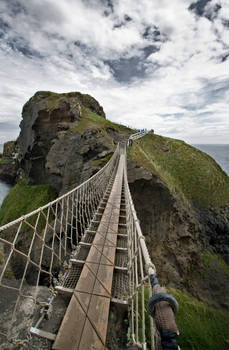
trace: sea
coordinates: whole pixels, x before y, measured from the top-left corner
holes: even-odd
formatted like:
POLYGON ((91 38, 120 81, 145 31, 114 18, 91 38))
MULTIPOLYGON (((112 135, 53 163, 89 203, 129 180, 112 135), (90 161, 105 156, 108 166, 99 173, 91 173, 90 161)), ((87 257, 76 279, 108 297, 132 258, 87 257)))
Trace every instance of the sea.
MULTIPOLYGON (((8 193, 10 189, 12 186, 9 185, 1 181, 0 182, 0 208, 5 197, 8 193)), ((0 153, 4 152, 3 151, 3 146, 4 145, 0 144, 0 153)))
POLYGON ((229 144, 195 144, 191 146, 193 146, 202 151, 206 153, 215 159, 215 160, 227 174, 229 177, 229 144))
MULTIPOLYGON (((229 177, 229 144, 195 144, 191 146, 193 146, 208 154, 213 158, 216 160, 216 161, 227 174, 229 177)), ((0 207, 3 201, 3 200, 11 188, 12 187, 0 181, 0 207)), ((0 144, 0 152, 2 152, 4 146, 0 144)))

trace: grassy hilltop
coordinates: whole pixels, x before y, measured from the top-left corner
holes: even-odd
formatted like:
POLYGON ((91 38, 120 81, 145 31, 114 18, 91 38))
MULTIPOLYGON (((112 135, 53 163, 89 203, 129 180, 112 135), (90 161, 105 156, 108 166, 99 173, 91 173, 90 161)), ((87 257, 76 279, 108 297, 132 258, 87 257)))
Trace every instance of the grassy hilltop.
POLYGON ((129 151, 129 156, 138 164, 150 170, 161 178, 168 186, 171 192, 176 195, 180 195, 184 199, 191 201, 194 205, 203 208, 224 206, 229 203, 229 177, 211 157, 203 152, 187 144, 183 141, 151 134, 149 134, 134 143, 132 148, 129 151))

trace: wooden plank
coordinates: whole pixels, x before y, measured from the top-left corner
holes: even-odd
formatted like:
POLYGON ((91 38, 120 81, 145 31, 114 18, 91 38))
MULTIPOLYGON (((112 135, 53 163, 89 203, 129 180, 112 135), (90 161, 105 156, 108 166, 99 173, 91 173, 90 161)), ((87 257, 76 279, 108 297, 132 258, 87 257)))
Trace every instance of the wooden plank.
MULTIPOLYGON (((108 298, 104 298, 101 296, 97 296, 93 295, 91 299, 91 301, 87 314, 88 319, 92 325, 103 344, 105 345, 106 337, 106 328, 104 328, 104 325, 107 325, 108 321, 109 312, 110 304, 110 299, 108 298)), ((85 336, 87 333, 87 329, 85 329, 85 336)), ((83 333, 82 336, 83 338, 83 333)))
POLYGON ((112 233, 111 230, 109 230, 106 236, 105 245, 112 246, 116 246, 117 242, 117 234, 114 234, 114 230, 117 231, 118 229, 116 226, 115 230, 113 226, 112 233))
POLYGON ((103 246, 106 240, 106 234, 97 233, 94 239, 93 244, 94 245, 101 245, 103 246))
POLYGON ((86 261, 92 263, 99 263, 101 258, 102 252, 97 249, 93 246, 92 246, 87 257, 86 261))
POLYGON ((61 350, 82 350, 89 349, 104 350, 105 346, 110 304, 112 283, 118 230, 119 226, 119 217, 121 201, 121 197, 124 161, 124 157, 121 157, 116 175, 109 198, 96 233, 87 258, 82 270, 80 278, 76 286, 68 308, 52 349, 61 350))
POLYGON ((52 349, 61 350, 79 349, 78 348, 86 319, 86 314, 83 310, 75 296, 73 295, 70 302, 58 333, 54 343, 52 349), (76 314, 76 309, 77 311, 77 317, 76 314))
POLYGON ((84 312, 87 313, 90 303, 91 299, 91 295, 87 293, 83 293, 76 291, 74 291, 74 295, 75 297, 79 303, 84 312))
POLYGON ((94 288, 93 290, 93 294, 99 295, 107 297, 111 297, 111 293, 112 281, 111 277, 113 274, 114 266, 104 265, 99 265, 99 268, 97 274, 97 279, 95 282, 94 288))
POLYGON ((104 246, 103 249, 103 256, 101 258, 101 264, 106 265, 114 265, 115 261, 115 257, 116 247, 114 247, 104 246))
POLYGON ((89 264, 85 263, 83 269, 81 273, 80 279, 79 279, 75 289, 76 290, 80 292, 91 293, 93 292, 96 276, 97 271, 95 270, 98 270, 98 264, 89 264))
POLYGON ((96 350, 104 350, 105 346, 101 340, 98 336, 95 330, 89 320, 87 319, 85 323, 85 324, 81 340, 80 344, 77 350, 85 350, 89 349, 96 350))

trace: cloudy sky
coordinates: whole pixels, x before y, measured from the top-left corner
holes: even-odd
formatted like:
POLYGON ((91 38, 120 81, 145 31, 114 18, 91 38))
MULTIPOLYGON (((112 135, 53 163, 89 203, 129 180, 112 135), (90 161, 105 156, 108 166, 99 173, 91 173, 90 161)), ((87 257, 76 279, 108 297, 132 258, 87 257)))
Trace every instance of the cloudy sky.
POLYGON ((49 90, 57 92, 79 91, 91 94, 103 105, 108 119, 133 127, 154 129, 157 134, 182 139, 189 143, 229 143, 229 0, 221 0, 57 0, 0 0, 0 143, 18 136, 22 105, 38 90, 49 90))

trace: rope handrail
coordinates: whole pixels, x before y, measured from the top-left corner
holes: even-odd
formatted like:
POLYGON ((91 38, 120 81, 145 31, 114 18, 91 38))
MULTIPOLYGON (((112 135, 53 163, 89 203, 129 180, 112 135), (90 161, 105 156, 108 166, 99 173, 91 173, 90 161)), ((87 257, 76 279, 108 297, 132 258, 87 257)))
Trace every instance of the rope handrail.
POLYGON ((148 249, 145 242, 145 238, 142 233, 138 218, 137 219, 137 214, 135 209, 130 191, 127 178, 127 172, 125 168, 125 176, 126 186, 127 196, 129 197, 129 201, 132 213, 136 227, 138 238, 140 242, 141 248, 145 262, 145 267, 149 275, 152 274, 156 274, 156 268, 154 264, 153 264, 149 255, 148 249))
POLYGON ((144 130, 142 131, 141 131, 131 135, 130 136, 128 141, 131 140, 135 140, 142 137, 148 133, 148 132, 144 130))
MULTIPOLYGON (((67 197, 79 189, 84 186, 89 182, 91 181, 96 177, 103 173, 106 168, 109 167, 110 163, 112 163, 113 159, 111 158, 104 166, 103 168, 102 168, 91 177, 76 187, 62 195, 63 196, 60 196, 54 200, 48 203, 41 207, 37 208, 37 209, 22 216, 17 219, 10 222, 0 227, 0 232, 8 228, 16 223, 20 222, 20 221, 29 217, 33 215, 38 213, 40 211, 45 209, 63 199, 67 197)), ((115 156, 118 154, 119 150, 119 143, 118 146, 117 146, 113 156, 115 156)))
MULTIPOLYGON (((0 338, 12 342, 18 342, 18 337, 21 337, 21 325, 20 316, 25 300, 30 304, 29 308, 31 313, 35 310, 37 298, 42 291, 41 285, 51 286, 56 278, 61 278, 60 272, 63 267, 70 257, 72 252, 78 245, 84 233, 89 226, 106 189, 111 177, 115 174, 119 158, 119 143, 114 153, 106 165, 90 178, 78 186, 51 202, 15 220, 0 227, 0 300, 4 307, 1 311, 0 338), (8 300, 8 295, 10 296, 9 303, 4 303, 3 300, 8 300)), ((33 316, 27 321, 28 325, 27 329, 23 331, 23 339, 29 336, 29 330, 33 322, 33 316)))
POLYGON ((124 180, 127 215, 128 248, 129 260, 128 266, 130 279, 129 283, 130 287, 129 294, 131 305, 129 316, 129 321, 130 327, 129 336, 130 344, 138 346, 145 350, 150 342, 151 349, 156 350, 160 347, 158 338, 159 338, 156 328, 160 333, 161 338, 163 345, 163 349, 170 348, 174 350, 178 349, 176 341, 176 337, 179 332, 176 325, 174 314, 178 308, 178 304, 174 297, 166 293, 166 289, 161 287, 156 276, 156 268, 151 259, 146 245, 145 238, 142 232, 135 208, 133 202, 128 182, 127 173, 127 165, 125 165, 124 172, 124 180), (152 317, 150 320, 150 331, 151 339, 147 338, 146 333, 146 318, 149 317, 148 312, 152 317), (149 299, 149 310, 145 305, 146 299, 149 299), (160 305, 164 303, 162 310, 160 305), (145 293, 150 294, 146 297, 145 293), (148 285, 145 284, 148 279, 148 285))

